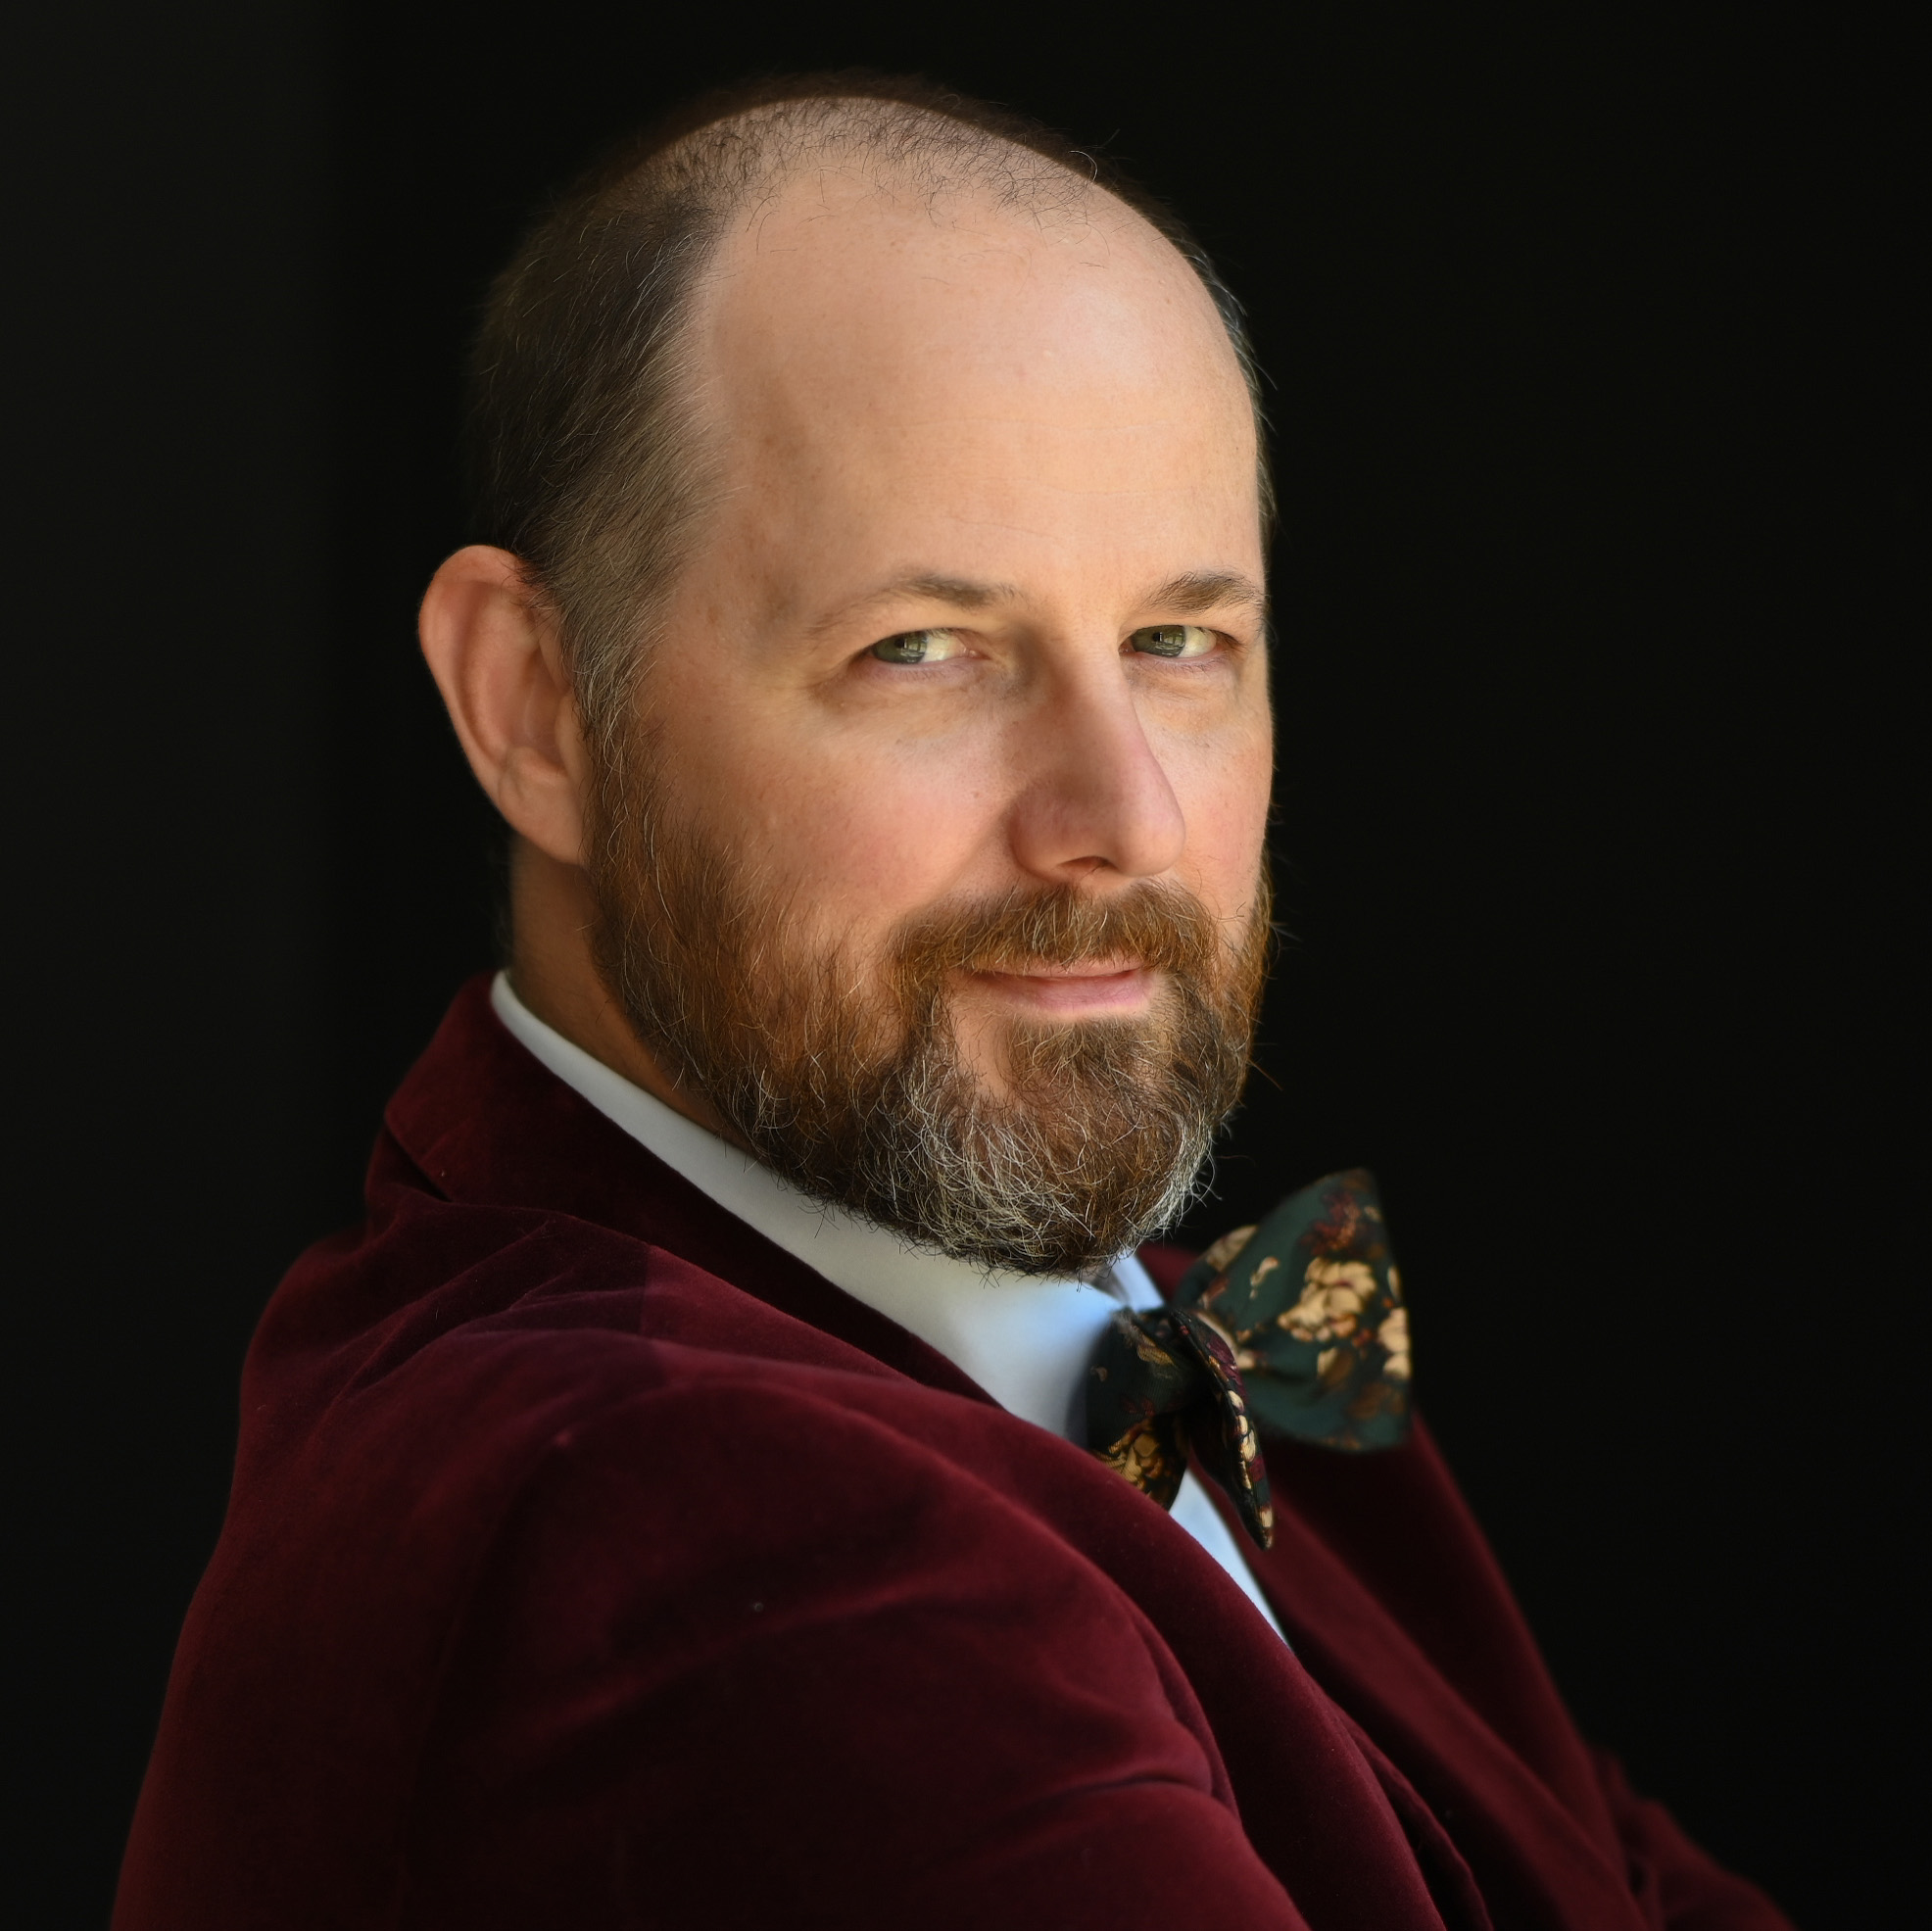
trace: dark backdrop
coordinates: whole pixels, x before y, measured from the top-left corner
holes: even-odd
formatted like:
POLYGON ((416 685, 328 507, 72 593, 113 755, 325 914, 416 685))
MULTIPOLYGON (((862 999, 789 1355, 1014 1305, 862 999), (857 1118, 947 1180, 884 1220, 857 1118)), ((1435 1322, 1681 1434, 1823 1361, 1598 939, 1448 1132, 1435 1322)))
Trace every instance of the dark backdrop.
POLYGON ((1819 8, 1402 9, 1365 0, 1202 10, 639 7, 194 1, 164 13, 95 0, 20 28, 13 42, 12 565, 15 1151, 9 1400, 19 1852, 8 1888, 47 1924, 101 1922, 181 1613, 219 1523, 246 1334, 291 1252, 348 1214, 378 1106, 463 974, 489 963, 492 836, 411 649, 413 598, 461 528, 450 462, 458 358, 484 281, 543 195, 613 135, 690 88, 757 68, 856 63, 922 70, 1038 112, 1119 156, 1190 217, 1254 313, 1281 473, 1279 854, 1284 943, 1254 1089, 1196 1232, 1217 1231, 1316 1172, 1363 1161, 1381 1174, 1416 1307, 1423 1396, 1583 1719, 1714 1848, 1763 1879, 1814 1931, 1893 1914, 1923 1794, 1913 1785, 1920 1297, 1906 1218, 1919 1167, 1903 1085, 1907 602, 1926 520, 1906 52, 1819 8))

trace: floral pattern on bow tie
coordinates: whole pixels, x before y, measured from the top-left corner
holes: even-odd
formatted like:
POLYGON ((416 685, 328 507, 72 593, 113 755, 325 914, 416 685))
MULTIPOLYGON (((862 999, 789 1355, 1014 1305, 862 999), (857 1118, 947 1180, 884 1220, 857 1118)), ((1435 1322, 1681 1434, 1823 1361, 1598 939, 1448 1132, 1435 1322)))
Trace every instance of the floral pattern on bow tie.
POLYGON ((1156 1311, 1116 1313, 1103 1332, 1087 1381, 1087 1443, 1097 1459, 1160 1506, 1172 1508, 1193 1450, 1232 1498, 1251 1537, 1265 1550, 1272 1544, 1275 1516, 1256 1425, 1334 1449, 1357 1452, 1397 1447, 1409 1431, 1411 1364, 1407 1314, 1373 1178, 1360 1169, 1318 1182, 1282 1202, 1262 1222, 1223 1237, 1183 1277, 1170 1305, 1156 1311))
POLYGON ((1213 1245, 1184 1277, 1174 1298, 1178 1307, 1194 1307, 1226 1334, 1247 1387, 1248 1404, 1261 1426, 1348 1452, 1395 1447, 1409 1431, 1412 1366, 1408 1319, 1373 1176, 1359 1169, 1328 1177, 1291 1196, 1259 1225, 1237 1230, 1213 1245))
POLYGON ((1194 1450, 1233 1500, 1251 1536, 1265 1549, 1272 1542, 1274 1520, 1268 1476, 1232 1349, 1214 1322, 1196 1310, 1172 1308, 1146 1313, 1120 1312, 1113 1317, 1090 1369, 1087 1389, 1088 1444, 1094 1456, 1160 1506, 1171 1509, 1194 1450))

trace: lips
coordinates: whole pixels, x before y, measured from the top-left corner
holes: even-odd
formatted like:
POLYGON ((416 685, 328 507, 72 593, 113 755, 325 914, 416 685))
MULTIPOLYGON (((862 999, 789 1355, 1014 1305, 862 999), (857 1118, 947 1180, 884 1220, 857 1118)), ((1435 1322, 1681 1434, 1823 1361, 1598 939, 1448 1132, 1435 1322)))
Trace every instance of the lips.
POLYGON ((981 971, 971 976, 989 990, 1039 1011, 1093 1012, 1137 1008, 1144 1000, 1153 974, 1146 967, 1136 964, 1125 966, 1112 960, 1081 962, 1023 971, 981 971))

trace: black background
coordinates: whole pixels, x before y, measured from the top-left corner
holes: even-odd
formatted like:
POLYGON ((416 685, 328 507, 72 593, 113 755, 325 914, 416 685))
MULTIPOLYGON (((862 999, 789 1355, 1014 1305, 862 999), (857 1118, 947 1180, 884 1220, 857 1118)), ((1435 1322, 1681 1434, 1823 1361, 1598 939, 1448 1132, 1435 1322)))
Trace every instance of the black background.
POLYGON ((1423 1396, 1583 1720, 1712 1847, 1761 1879, 1813 1931, 1908 1914, 1918 1789, 1921 1293, 1908 1226, 1921 1156, 1906 1089, 1906 731, 1925 513, 1917 140, 1906 50, 1825 8, 1400 9, 1365 0, 1250 8, 829 8, 202 4, 72 6, 10 36, 10 865, 14 1156, 8 1335, 15 1854, 7 1888, 36 1923, 101 1923, 181 1615, 219 1523, 246 1335, 291 1253, 348 1214, 378 1107, 463 974, 490 962, 491 834, 411 648, 413 598, 460 530, 451 466, 456 366, 484 281, 543 195, 621 130, 697 86, 753 70, 858 63, 924 72, 1037 112, 1121 158, 1192 219, 1248 304, 1268 369, 1281 492, 1279 847, 1284 945, 1257 1082, 1197 1233, 1232 1224, 1315 1172, 1363 1161, 1380 1173, 1416 1308, 1423 1396))

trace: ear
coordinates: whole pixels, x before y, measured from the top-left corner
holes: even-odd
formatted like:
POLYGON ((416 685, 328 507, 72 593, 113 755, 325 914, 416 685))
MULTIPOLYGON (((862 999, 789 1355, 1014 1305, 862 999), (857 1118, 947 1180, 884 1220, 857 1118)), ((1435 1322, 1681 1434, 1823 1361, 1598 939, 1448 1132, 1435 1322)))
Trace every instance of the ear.
POLYGON ((444 561, 428 587, 418 618, 421 647, 476 778, 512 829, 550 856, 568 865, 582 864, 585 786, 588 768, 581 724, 554 622, 533 595, 516 557, 501 549, 472 545, 444 561))

